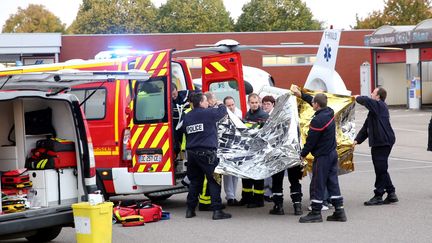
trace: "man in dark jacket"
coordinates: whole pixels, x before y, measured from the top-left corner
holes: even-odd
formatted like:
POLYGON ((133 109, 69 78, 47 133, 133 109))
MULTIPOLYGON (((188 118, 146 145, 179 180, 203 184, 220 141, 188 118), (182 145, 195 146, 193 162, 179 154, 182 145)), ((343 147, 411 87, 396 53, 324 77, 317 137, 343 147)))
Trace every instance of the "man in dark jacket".
POLYGON ((381 87, 377 87, 371 94, 371 98, 364 96, 355 96, 357 102, 366 107, 369 111, 363 126, 357 135, 354 142, 354 146, 361 143, 368 138, 371 151, 372 159, 376 176, 374 195, 369 201, 364 202, 365 207, 366 206, 388 204, 398 202, 398 199, 395 193, 395 188, 392 183, 388 170, 388 160, 392 147, 395 142, 395 136, 390 123, 390 117, 387 105, 385 101, 387 94, 386 90, 381 87), (388 194, 385 200, 381 200, 385 192, 388 194))
MULTIPOLYGON (((255 208, 264 206, 264 180, 242 179, 242 198, 240 201, 240 205, 247 205, 248 208, 255 208)), ((248 101, 250 108, 246 115, 246 126, 251 127, 262 127, 265 122, 269 116, 260 106, 260 99, 258 95, 253 93, 248 96, 248 101)))
POLYGON ((337 221, 344 222, 347 220, 343 205, 343 197, 341 196, 338 179, 338 156, 336 150, 336 127, 334 119, 334 110, 327 106, 327 96, 321 93, 313 97, 307 94, 301 92, 297 86, 293 86, 292 90, 295 95, 310 104, 314 108, 315 113, 311 121, 306 142, 301 152, 302 160, 310 153, 314 156, 312 178, 310 185, 311 211, 306 216, 300 217, 299 222, 303 223, 322 222, 322 218, 321 211, 324 198, 324 192, 327 186, 331 201, 335 208, 335 212, 331 215, 327 217, 327 221, 337 221))
POLYGON ((428 129, 428 145, 427 149, 428 151, 432 151, 432 116, 431 118, 428 129))
POLYGON ((204 177, 206 177, 211 199, 211 207, 213 210, 213 219, 215 220, 231 218, 231 215, 222 211, 221 194, 221 186, 214 177, 214 171, 218 164, 217 156, 216 152, 218 145, 217 128, 216 123, 228 113, 224 104, 220 104, 218 108, 214 108, 208 109, 208 102, 206 96, 201 93, 195 93, 191 98, 194 109, 185 115, 182 128, 186 131, 186 146, 188 162, 187 171, 187 175, 190 181, 189 190, 187 197, 187 205, 186 218, 191 218, 196 216, 195 209, 198 203, 198 196, 204 177))

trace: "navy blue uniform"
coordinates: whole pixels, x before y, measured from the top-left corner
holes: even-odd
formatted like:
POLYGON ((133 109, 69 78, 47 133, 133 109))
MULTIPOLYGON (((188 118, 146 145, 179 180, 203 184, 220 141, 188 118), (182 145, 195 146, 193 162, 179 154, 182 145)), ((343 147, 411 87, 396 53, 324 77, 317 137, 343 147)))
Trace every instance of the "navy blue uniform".
POLYGON ((376 196, 381 196, 386 192, 391 193, 395 192, 395 188, 392 183, 388 170, 388 160, 392 147, 395 142, 395 136, 390 123, 390 117, 387 105, 384 101, 379 100, 377 101, 366 96, 359 96, 355 99, 358 103, 366 107, 369 111, 363 126, 355 138, 358 144, 361 144, 364 140, 369 139, 369 145, 371 148, 371 154, 376 176, 374 192, 376 196))
POLYGON ((427 149, 428 151, 432 151, 432 116, 428 127, 428 145, 427 149))
POLYGON ((189 192, 187 198, 187 207, 194 211, 198 203, 198 195, 205 175, 206 176, 211 199, 211 206, 213 210, 220 210, 222 206, 220 194, 221 192, 221 186, 214 178, 213 174, 218 162, 216 152, 218 145, 217 128, 216 123, 227 114, 226 106, 220 104, 218 108, 210 108, 206 109, 198 107, 185 115, 183 123, 183 128, 186 134, 186 146, 188 159, 187 174, 190 181, 189 192))
MULTIPOLYGON (((310 196, 312 203, 312 209, 315 211, 321 211, 325 189, 327 188, 330 195, 331 202, 336 208, 340 208, 343 204, 343 199, 341 195, 338 180, 338 158, 336 150, 336 127, 334 119, 334 111, 329 107, 325 107, 315 112, 314 116, 311 121, 306 142, 301 152, 301 156, 305 157, 310 153, 314 156, 312 176, 312 180, 310 184, 310 196)), ((312 105, 312 101, 313 97, 307 94, 302 94, 302 99, 312 105)))
MULTIPOLYGON (((250 207, 260 207, 264 206, 264 180, 242 179, 242 198, 240 202, 242 206, 246 204, 250 207)), ((250 127, 253 127, 257 126, 260 127, 265 123, 269 116, 269 114, 263 111, 261 107, 254 111, 250 110, 246 113, 246 118, 247 123, 254 125, 250 127)))

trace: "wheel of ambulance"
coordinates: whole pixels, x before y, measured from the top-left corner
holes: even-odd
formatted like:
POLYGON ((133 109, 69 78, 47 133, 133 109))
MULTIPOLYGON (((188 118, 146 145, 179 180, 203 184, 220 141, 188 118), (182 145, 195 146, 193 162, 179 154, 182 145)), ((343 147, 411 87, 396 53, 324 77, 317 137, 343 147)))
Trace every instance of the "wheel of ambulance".
POLYGON ((143 194, 153 202, 158 202, 163 201, 167 199, 173 195, 174 194, 170 194, 158 196, 151 196, 148 194, 143 194))
POLYGON ((37 230, 36 234, 26 237, 27 240, 31 242, 49 242, 56 238, 60 233, 62 229, 62 227, 60 226, 53 226, 55 227, 51 227, 37 230))

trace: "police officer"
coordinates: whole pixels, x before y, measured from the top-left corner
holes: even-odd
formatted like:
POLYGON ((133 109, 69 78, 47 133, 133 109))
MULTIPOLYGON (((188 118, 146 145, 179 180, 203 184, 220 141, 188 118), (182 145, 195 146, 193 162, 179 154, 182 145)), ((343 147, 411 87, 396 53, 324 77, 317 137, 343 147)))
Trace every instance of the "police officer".
POLYGON ((211 206, 213 210, 213 219, 215 220, 231 218, 231 215, 222 211, 221 195, 221 187, 215 179, 213 174, 218 162, 216 155, 216 150, 218 145, 217 130, 216 123, 227 114, 226 108, 222 103, 217 109, 208 109, 208 102, 206 97, 201 93, 195 93, 191 98, 194 109, 190 112, 186 114, 183 123, 183 128, 186 133, 186 146, 188 159, 187 174, 190 181, 189 192, 187 196, 187 205, 186 218, 191 218, 196 216, 195 209, 198 203, 198 196, 201 184, 206 176, 211 198, 211 206))
POLYGON ((371 148, 372 159, 376 176, 375 185, 374 196, 363 204, 366 206, 388 204, 398 202, 398 199, 395 192, 395 188, 392 183, 388 170, 388 158, 395 140, 395 136, 390 123, 390 115, 385 101, 387 94, 386 90, 381 87, 377 87, 371 94, 371 98, 364 96, 356 96, 356 102, 366 107, 369 111, 363 126, 355 138, 354 145, 362 143, 367 137, 369 140, 369 145, 371 148), (382 200, 382 196, 387 191, 387 196, 385 200, 382 200))
POLYGON ((324 198, 324 191, 327 185, 331 201, 335 208, 335 212, 331 215, 327 217, 327 221, 339 221, 343 222, 347 220, 343 205, 343 199, 341 195, 338 180, 338 158, 336 150, 336 127, 334 119, 334 110, 327 106, 327 96, 321 93, 313 97, 307 94, 302 93, 297 86, 293 86, 292 90, 296 96, 301 98, 312 106, 315 112, 311 121, 306 142, 301 152, 301 156, 303 160, 310 152, 314 156, 312 178, 310 185, 310 194, 312 211, 305 216, 299 218, 300 223, 322 222, 321 210, 324 198))
MULTIPOLYGON (((240 201, 240 205, 245 205, 249 208, 264 207, 264 180, 242 179, 242 198, 240 201)), ((259 95, 253 93, 248 96, 248 101, 250 108, 246 115, 246 120, 250 127, 262 127, 269 115, 261 109, 260 104, 259 95)))
MULTIPOLYGON (((211 198, 209 190, 207 178, 205 176, 204 179, 199 195, 199 202, 198 207, 199 211, 210 211, 212 210, 211 205, 211 198)), ((206 96, 208 103, 209 108, 216 108, 218 107, 217 102, 218 102, 216 97, 214 93, 209 91, 208 91, 203 94, 206 96)), ((219 181, 220 179, 221 181, 221 175, 217 174, 212 175, 219 181)), ((223 210, 224 206, 222 206, 223 210)))

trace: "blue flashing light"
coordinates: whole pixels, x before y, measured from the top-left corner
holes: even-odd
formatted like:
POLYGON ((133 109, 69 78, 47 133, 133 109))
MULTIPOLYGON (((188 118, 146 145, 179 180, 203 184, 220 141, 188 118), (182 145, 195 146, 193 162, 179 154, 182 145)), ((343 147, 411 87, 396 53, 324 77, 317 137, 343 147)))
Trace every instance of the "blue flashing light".
POLYGON ((113 50, 107 51, 102 51, 97 54, 96 53, 95 59, 110 59, 117 58, 134 56, 138 56, 145 55, 150 53, 150 51, 144 50, 140 50, 122 49, 117 49, 113 50))

